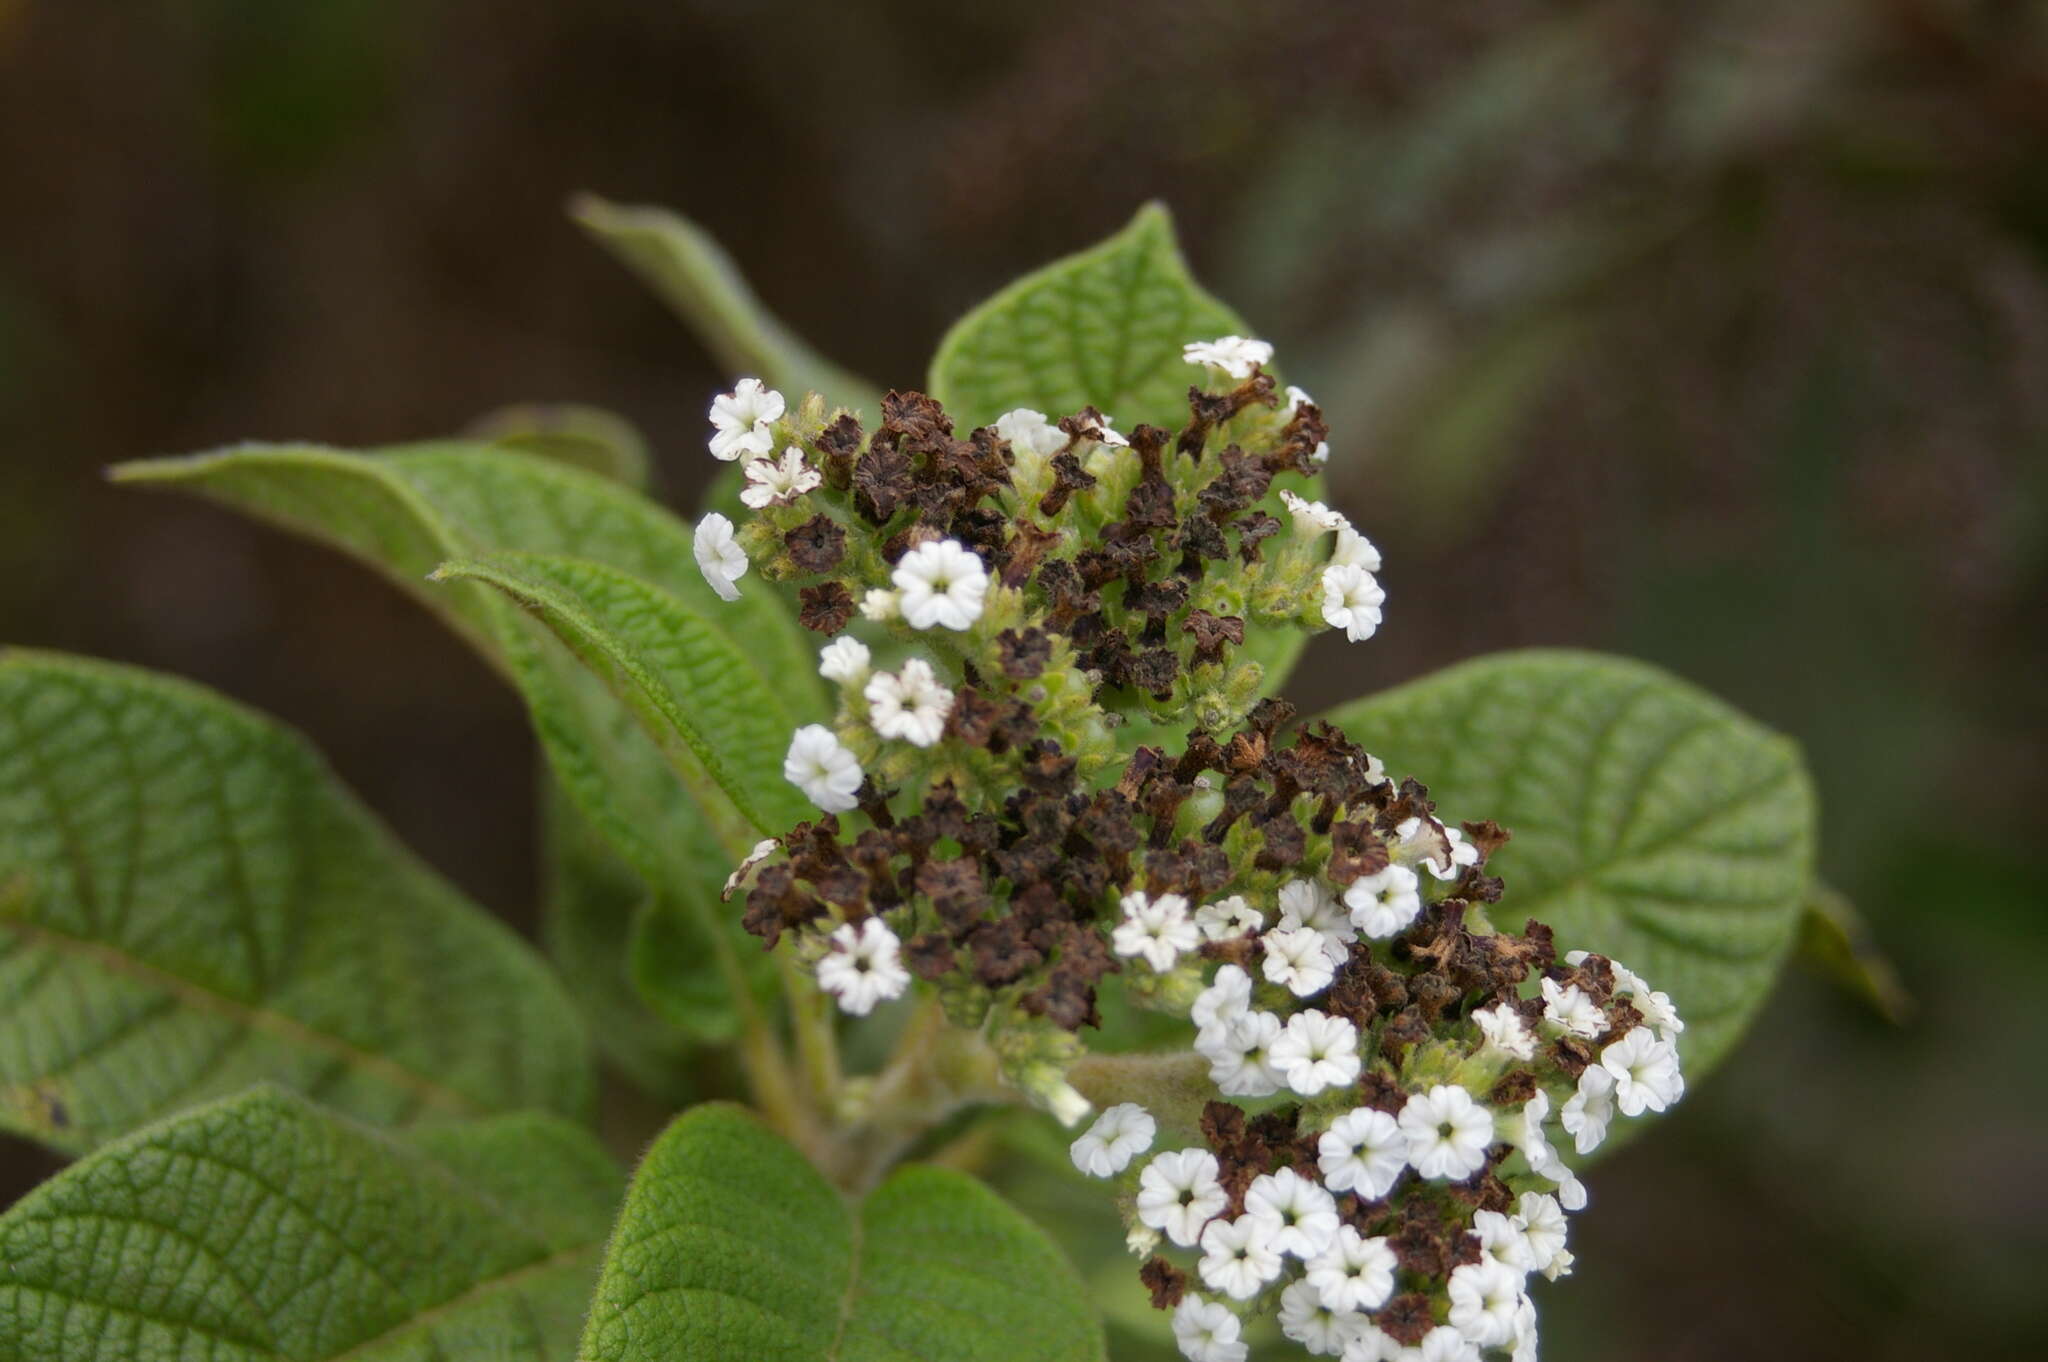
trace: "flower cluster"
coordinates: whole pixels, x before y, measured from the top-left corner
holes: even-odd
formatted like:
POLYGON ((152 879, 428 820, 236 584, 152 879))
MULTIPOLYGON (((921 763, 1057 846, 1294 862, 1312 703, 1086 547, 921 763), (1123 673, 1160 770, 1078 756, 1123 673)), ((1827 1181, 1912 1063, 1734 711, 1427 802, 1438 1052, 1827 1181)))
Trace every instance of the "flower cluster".
POLYGON ((1486 863, 1508 834, 1492 822, 1446 823, 1419 781, 1395 778, 1344 733, 1264 694, 1263 636, 1329 628, 1362 642, 1381 625, 1380 553, 1342 514, 1313 498, 1330 448, 1317 405, 1270 375, 1271 346, 1235 335, 1185 349, 1202 376, 1177 431, 1139 423, 1124 433, 1093 407, 1058 419, 1020 408, 961 436, 940 404, 919 393, 888 393, 875 431, 811 398, 796 409, 752 379, 713 403, 711 453, 743 462, 745 524, 713 513, 697 528, 696 557, 713 589, 731 599, 750 566, 796 589, 802 623, 825 637, 818 669, 839 691, 837 717, 794 733, 783 769, 820 815, 759 846, 726 888, 766 946, 785 942, 847 1014, 862 1015, 923 979, 954 1022, 986 1037, 1011 1082, 1071 1125, 1089 1113, 1075 1067, 1111 975, 1133 1005, 1188 1019, 1190 1050, 1158 1058, 1157 1094, 1108 1106, 1072 1145, 1080 1171, 1113 1181, 1154 1299, 1196 1362, 1243 1360, 1242 1321, 1267 1310, 1310 1352, 1350 1358, 1449 1359, 1534 1351, 1526 1277, 1569 1270, 1563 1215, 1586 1200, 1552 1138, 1589 1153, 1615 1116, 1661 1110, 1681 1094, 1671 1002, 1613 961, 1576 952, 1559 959, 1541 924, 1504 932, 1488 919, 1505 891, 1486 863))

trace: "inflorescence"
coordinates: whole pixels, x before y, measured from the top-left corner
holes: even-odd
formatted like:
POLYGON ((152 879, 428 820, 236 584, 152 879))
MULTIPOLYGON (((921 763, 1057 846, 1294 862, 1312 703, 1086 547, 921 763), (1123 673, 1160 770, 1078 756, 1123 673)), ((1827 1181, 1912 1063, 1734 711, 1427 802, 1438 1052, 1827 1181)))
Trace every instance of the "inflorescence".
POLYGON ((802 624, 826 637, 818 670, 840 689, 837 719, 793 734, 784 770, 822 815, 758 846, 726 891, 745 894, 744 925, 771 947, 786 939, 843 1011, 860 1016, 924 979, 953 1023, 985 1036, 1011 1082, 1071 1125, 1092 1110, 1070 1078, 1108 975, 1133 1005, 1189 1018, 1193 1046, 1152 1075, 1157 1101, 1109 1105, 1072 1145, 1079 1170, 1114 1183, 1146 1285, 1194 1362, 1243 1362, 1242 1321, 1272 1311, 1285 1334, 1318 1355, 1431 1362, 1535 1352, 1528 1275, 1568 1272, 1564 1216, 1587 1196, 1552 1140, 1591 1153, 1615 1116, 1662 1110, 1682 1094, 1671 1002, 1615 961, 1577 951, 1559 958, 1545 926, 1502 931, 1489 920, 1505 889, 1485 866, 1509 834, 1491 822, 1448 824, 1416 779, 1395 779, 1344 733, 1261 693, 1269 640, 1329 627, 1362 642, 1381 624, 1380 553, 1338 512, 1309 497, 1329 449, 1322 414, 1304 392, 1275 383, 1265 342, 1228 337, 1185 347, 1209 381, 1190 388, 1186 424, 1119 431, 1093 407, 1059 419, 1020 409, 961 436, 940 404, 919 393, 888 393, 875 431, 811 398, 797 410, 753 378, 712 404, 713 455, 743 462, 745 524, 709 514, 694 541, 704 576, 728 600, 749 568, 796 587, 802 624))

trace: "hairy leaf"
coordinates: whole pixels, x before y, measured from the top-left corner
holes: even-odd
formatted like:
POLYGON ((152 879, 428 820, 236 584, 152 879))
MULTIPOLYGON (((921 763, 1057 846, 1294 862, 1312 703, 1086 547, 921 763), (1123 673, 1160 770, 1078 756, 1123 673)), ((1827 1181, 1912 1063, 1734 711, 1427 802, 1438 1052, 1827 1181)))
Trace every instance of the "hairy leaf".
POLYGON ((644 491, 651 480, 652 463, 645 439, 630 422, 604 409, 575 404, 519 404, 490 412, 470 424, 468 435, 501 447, 539 455, 594 472, 629 487, 644 491))
POLYGON ((1681 1038, 1688 1075, 1699 1076, 1725 1052, 1755 1014, 1794 939, 1811 884, 1816 809, 1796 746, 1705 694, 1648 665, 1591 654, 1530 650, 1487 657, 1340 708, 1326 716, 1383 759, 1390 773, 1423 779, 1446 821, 1493 818, 1514 834, 1490 865, 1507 883, 1506 897, 1490 911, 1496 921, 1518 928, 1529 917, 1553 926, 1560 951, 1581 948, 1609 954, 1670 994, 1689 1027, 1681 1038))
POLYGON ((1024 276, 971 311, 950 329, 932 362, 929 387, 964 430, 990 423, 1007 410, 1026 406, 1056 418, 1092 404, 1113 418, 1122 431, 1144 422, 1176 430, 1187 421, 1187 389, 1201 374, 1182 358, 1183 345, 1246 330, 1234 312, 1195 284, 1180 253, 1168 210, 1156 203, 1146 205, 1121 232, 1096 246, 1024 276))
POLYGON ((278 1090, 262 1088, 180 1116, 106 1147, 28 1195, 0 1220, 0 1362, 148 1362, 171 1357, 306 1362, 486 1357, 551 1362, 573 1348, 622 1178, 593 1138, 556 1120, 523 1115, 437 1130, 405 1143, 363 1129, 278 1090))
POLYGON ((925 1166, 903 1167, 853 1208, 794 1150, 737 1108, 713 1105, 685 1113, 656 1143, 636 1175, 606 1260, 580 1355, 591 1362, 668 1362, 672 1359, 739 1359, 760 1362, 1042 1362, 1104 1358, 1100 1327, 1088 1310, 1080 1283, 1041 1231, 979 1183, 958 1172, 925 1166))
POLYGON ((820 356, 766 309, 744 280, 729 254, 700 226, 664 208, 617 205, 591 195, 579 195, 570 206, 573 218, 666 302, 694 330, 730 375, 756 375, 787 394, 793 407, 806 393, 816 392, 832 403, 873 414, 880 411, 880 395, 874 386, 820 356))
POLYGON ((124 668, 19 651, 0 658, 0 1125, 79 1153, 177 1108, 271 1078, 369 1121, 394 1124, 530 1106, 581 1115, 593 1098, 583 1030, 549 970, 522 942, 416 861, 343 790, 302 740, 201 689, 124 668))

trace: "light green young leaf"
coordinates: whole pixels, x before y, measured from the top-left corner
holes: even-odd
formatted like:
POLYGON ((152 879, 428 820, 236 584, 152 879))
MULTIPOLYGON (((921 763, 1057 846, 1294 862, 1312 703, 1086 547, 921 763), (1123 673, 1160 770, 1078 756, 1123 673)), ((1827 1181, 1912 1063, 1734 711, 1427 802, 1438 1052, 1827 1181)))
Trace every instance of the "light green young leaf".
POLYGON ((616 205, 586 193, 571 202, 571 216, 669 305, 695 331, 729 375, 756 375, 787 395, 793 407, 806 393, 817 392, 829 403, 876 415, 880 409, 880 393, 871 382, 854 376, 817 353, 767 310, 749 287, 729 254, 700 226, 664 208, 616 205))
POLYGON ((592 1137, 552 1119, 520 1116, 436 1131, 405 1144, 329 1115, 297 1097, 266 1087, 182 1115, 110 1145, 32 1192, 0 1219, 0 1362, 148 1362, 176 1358, 234 1359, 238 1362, 397 1362, 401 1359, 482 1358, 552 1362, 573 1348, 622 1178, 592 1137))
POLYGON ((550 971, 522 942, 412 858, 338 784, 301 739, 201 689, 129 669, 49 655, 13 651, 0 658, 0 1125, 77 1153, 191 1103, 272 1079, 368 1121, 395 1124, 535 1106, 581 1116, 594 1090, 583 1030, 550 971))
POLYGON ((1446 820, 1494 819, 1514 834, 1489 867, 1506 881, 1506 897, 1489 911, 1497 922, 1517 928, 1529 917, 1552 926, 1560 951, 1584 948, 1615 957, 1672 997, 1688 1026, 1681 1039, 1688 1077, 1701 1075, 1721 1057, 1756 1013, 1794 939, 1811 884, 1816 831, 1813 795, 1796 747, 1713 698, 1648 665, 1586 653, 1530 650, 1481 658, 1325 715, 1385 762, 1389 773, 1423 779, 1446 820))
POLYGON ((1893 1025, 1906 1025, 1916 1013, 1919 1006, 1892 962, 1879 946, 1868 924, 1851 900, 1830 885, 1815 884, 1801 920, 1798 961, 1863 1000, 1893 1025))
POLYGON ((1181 349, 1189 342, 1246 332, 1242 319, 1194 282, 1179 249, 1165 206, 1151 202, 1122 231, 1098 245, 1024 276, 968 313, 950 329, 932 362, 929 387, 962 431, 990 423, 1008 410, 1024 406, 1058 417, 1090 404, 1112 417, 1121 431, 1145 422, 1176 430, 1187 420, 1187 390, 1201 373, 1185 363, 1181 349))
POLYGON ((746 1359, 750 1362, 1075 1362, 1105 1358, 1100 1326, 1090 1313, 1079 1281, 1042 1232, 980 1183, 958 1172, 926 1166, 903 1167, 856 1206, 851 1206, 792 1148, 737 1108, 711 1104, 679 1117, 649 1152, 634 1180, 605 1262, 580 1354, 586 1362, 672 1362, 676 1359, 746 1359))

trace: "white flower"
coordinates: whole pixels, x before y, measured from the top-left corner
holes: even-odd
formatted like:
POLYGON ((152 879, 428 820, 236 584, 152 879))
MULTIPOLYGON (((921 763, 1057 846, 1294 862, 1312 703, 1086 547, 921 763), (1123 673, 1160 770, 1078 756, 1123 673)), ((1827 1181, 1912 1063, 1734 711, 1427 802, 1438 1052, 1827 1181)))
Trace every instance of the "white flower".
POLYGON ((1306 927, 1315 931, 1322 937, 1325 953, 1329 956, 1333 969, 1346 961, 1355 934, 1333 895, 1322 885, 1312 880, 1298 879, 1284 884, 1279 891, 1278 899, 1281 915, 1276 925, 1277 929, 1288 930, 1306 927))
POLYGON ((892 572, 892 582, 900 593, 900 613, 911 627, 921 629, 940 627, 957 631, 969 628, 981 615, 989 580, 981 559, 957 541, 948 539, 921 543, 904 554, 892 572))
POLYGON ((748 484, 740 493, 742 503, 758 510, 774 503, 786 502, 817 488, 822 482, 822 474, 808 465, 802 450, 793 446, 786 449, 779 461, 763 458, 750 461, 743 470, 748 484))
POLYGON ((1523 1274, 1496 1261, 1484 1258, 1480 1261, 1454 1268, 1447 1287, 1451 1304, 1449 1322, 1468 1341, 1481 1348, 1501 1346, 1511 1341, 1515 1315, 1523 1294, 1523 1274))
MULTIPOLYGON (((1651 989, 1645 980, 1618 962, 1608 960, 1618 991, 1630 997, 1645 1023, 1657 1029, 1660 1038, 1668 1041, 1685 1030, 1685 1025, 1668 995, 1651 989)), ((1576 950, 1566 954, 1566 963, 1573 966, 1581 965, 1590 956, 1588 951, 1576 950)))
POLYGON ((1141 1172, 1135 1205, 1141 1223, 1164 1233, 1175 1244, 1190 1248, 1198 1242, 1204 1223, 1224 1209, 1230 1200, 1219 1182, 1219 1164, 1213 1153, 1199 1147, 1162 1153, 1151 1160, 1141 1172))
POLYGON ((1525 1192, 1520 1196, 1515 1220, 1521 1231, 1530 1269, 1546 1272, 1565 1249, 1567 1237, 1567 1223, 1564 1212, 1554 1197, 1540 1192, 1525 1192))
POLYGON ((868 680, 863 692, 870 707, 870 722, 881 737, 905 740, 923 749, 939 742, 955 696, 940 683, 930 664, 920 657, 907 660, 899 673, 877 673, 868 680))
POLYGON ((1270 363, 1273 355, 1273 348, 1269 342, 1229 334, 1212 341, 1187 343, 1183 349, 1184 359, 1191 364, 1206 365, 1220 370, 1232 378, 1242 380, 1250 377, 1256 367, 1270 363))
POLYGON ((721 900, 729 900, 754 867, 778 849, 780 845, 779 839, 769 838, 757 842, 747 856, 729 876, 721 893, 721 900))
POLYGON ((843 812, 858 806, 856 794, 862 784, 863 772, 855 755, 843 746, 831 730, 822 725, 812 724, 796 729, 785 759, 784 777, 800 789, 820 809, 829 813, 843 812))
POLYGON ((1550 1097, 1539 1088, 1526 1102, 1508 1135, 1509 1141, 1519 1148, 1532 1171, 1555 1182, 1561 1182, 1571 1174, 1549 1142, 1544 1123, 1550 1111, 1550 1097))
POLYGON ((885 588, 872 588, 864 593, 859 605, 862 616, 871 622, 882 623, 898 618, 901 614, 900 595, 897 591, 885 588))
POLYGON ((1282 411, 1283 415, 1291 417, 1304 405, 1316 405, 1313 398, 1303 389, 1294 385, 1288 385, 1285 390, 1287 401, 1282 411))
POLYGON ((1141 1224, 1132 1227, 1127 1232, 1125 1242, 1126 1250, 1141 1259, 1151 1256, 1157 1250, 1161 1237, 1157 1231, 1141 1224))
POLYGON ((1229 1027, 1251 1012, 1252 983, 1245 971, 1237 965, 1227 964, 1219 969, 1211 984, 1196 996, 1190 1012, 1190 1019, 1198 1028, 1196 1048, 1204 1054, 1217 1045, 1227 1043, 1229 1027))
POLYGON ((1203 1254, 1198 1270, 1205 1284, 1237 1300, 1246 1300, 1258 1294, 1263 1286, 1280 1275, 1283 1261, 1274 1245, 1271 1225, 1247 1213, 1234 1220, 1212 1219, 1202 1231, 1200 1242, 1203 1254))
POLYGON ((1352 1332, 1352 1320, 1325 1305, 1318 1292, 1305 1281, 1297 1280, 1281 1293, 1278 1320, 1283 1335, 1301 1344, 1311 1353, 1324 1356, 1339 1356, 1352 1332))
POLYGON ((1379 757, 1368 753, 1365 758, 1366 768, 1364 775, 1366 784, 1374 786, 1385 783, 1391 783, 1386 773, 1383 762, 1379 757))
POLYGON ((1362 1200, 1379 1200, 1390 1191, 1408 1164, 1408 1141, 1392 1114, 1362 1106, 1337 1117, 1318 1140, 1318 1165, 1327 1186, 1334 1191, 1354 1191, 1362 1200))
POLYGON ((1471 1231, 1479 1241, 1483 1260, 1490 1259, 1513 1269, 1520 1274, 1526 1274, 1534 1268, 1532 1252, 1525 1239, 1522 1227, 1515 1218, 1495 1211, 1482 1209, 1474 1212, 1471 1231))
POLYGON ((721 599, 729 602, 738 599, 740 593, 734 583, 748 571, 749 561, 744 551, 734 539, 732 522, 721 513, 711 512, 700 521, 694 533, 693 548, 695 559, 705 579, 721 599))
POLYGON ((1378 1308, 1392 1295, 1397 1259, 1384 1238, 1364 1238, 1352 1225, 1341 1225, 1325 1248, 1307 1262, 1305 1281, 1315 1289, 1323 1303, 1332 1310, 1347 1312, 1378 1308))
POLYGON ((1381 623, 1385 593, 1371 573, 1362 567, 1350 564, 1335 564, 1325 568, 1321 580, 1324 597, 1322 616, 1328 625, 1345 630, 1349 642, 1361 642, 1371 638, 1381 623))
POLYGON ((1588 1198, 1585 1186, 1578 1178, 1567 1170, 1559 1181, 1557 1196, 1561 1205, 1566 1211, 1575 1212, 1583 1210, 1587 1204, 1588 1198))
POLYGON ((1026 408, 1018 408, 1000 415, 993 424, 997 434, 1011 445, 1013 451, 1020 459, 1027 455, 1043 458, 1059 452, 1068 444, 1070 438, 1041 412, 1026 408))
POLYGON ((1461 1086, 1436 1085, 1426 1093, 1411 1096, 1398 1117, 1399 1126, 1408 1139, 1408 1159, 1422 1177, 1454 1181, 1465 1179, 1484 1166, 1494 1124, 1488 1112, 1461 1086))
POLYGON ((709 416, 715 432, 708 447, 715 458, 728 462, 745 455, 767 455, 773 448, 773 438, 769 424, 783 417, 786 402, 780 393, 767 387, 758 378, 739 379, 734 392, 717 396, 711 406, 709 416))
POLYGON ((1471 1014, 1481 1031, 1483 1038, 1482 1049, 1491 1049, 1522 1061, 1534 1060, 1536 1052, 1536 1039, 1515 1009, 1505 1002, 1492 1007, 1478 1010, 1471 1014))
POLYGON ((1204 1301, 1197 1293, 1185 1294, 1173 1315, 1172 1326, 1177 1344, 1188 1362, 1246 1362, 1249 1354, 1247 1345, 1240 1340, 1241 1324, 1237 1316, 1221 1303, 1204 1301))
POLYGON ((1283 1034, 1270 1046, 1270 1062, 1284 1074, 1289 1088, 1301 1096, 1311 1096, 1327 1088, 1348 1085, 1357 1079, 1360 1069, 1356 1028, 1350 1020, 1309 1008, 1288 1018, 1283 1034))
POLYGON ((1386 1362, 1481 1362, 1480 1350, 1455 1328, 1445 1324, 1432 1329, 1416 1347, 1403 1347, 1396 1345, 1381 1353, 1386 1362))
POLYGON ((1375 940, 1387 939, 1406 929, 1420 913, 1423 907, 1417 874, 1405 866, 1391 864, 1378 872, 1355 879, 1344 893, 1343 901, 1350 911, 1350 921, 1360 932, 1375 940))
POLYGON ((1320 1185, 1287 1167, 1255 1178, 1245 1190, 1245 1218, 1263 1221, 1272 1251, 1306 1260, 1321 1252, 1335 1235, 1339 1224, 1334 1198, 1320 1185))
POLYGON ((1127 957, 1143 957, 1156 974, 1171 970, 1180 953, 1196 948, 1201 940, 1199 930, 1189 915, 1187 901, 1182 895, 1167 893, 1154 898, 1141 890, 1123 896, 1121 903, 1124 919, 1112 932, 1112 944, 1117 954, 1127 957))
POLYGON ((841 636, 824 646, 820 653, 819 674, 826 679, 842 685, 857 685, 866 679, 872 657, 867 646, 851 636, 841 636))
POLYGON ((1464 868, 1476 864, 1480 856, 1478 846, 1465 841, 1461 830, 1432 818, 1411 817, 1398 825, 1395 831, 1402 850, 1419 853, 1419 858, 1435 879, 1448 881, 1457 878, 1464 868))
POLYGON ((857 928, 852 924, 842 924, 829 938, 833 948, 821 958, 815 971, 820 988, 835 996, 842 1011, 852 1015, 867 1015, 878 1001, 900 997, 912 977, 899 961, 899 939, 877 916, 869 916, 857 928))
POLYGON ((1282 490, 1279 494, 1282 503, 1292 516, 1295 534, 1302 538, 1311 539, 1328 532, 1349 529, 1350 523, 1344 515, 1319 501, 1310 501, 1288 490, 1282 490))
POLYGON ((1087 1098, 1069 1083, 1061 1081, 1035 1095, 1045 1108, 1063 1127, 1072 1128, 1094 1108, 1087 1098))
POLYGON ((1517 1306, 1512 1326, 1512 1349, 1510 1362, 1537 1362, 1537 1324, 1535 1308, 1532 1300, 1525 1294, 1517 1306))
POLYGON ((1279 1016, 1265 1012, 1251 1012, 1231 1023, 1212 1047, 1201 1052, 1211 1061, 1211 1077, 1223 1094, 1230 1096, 1261 1097, 1276 1094, 1284 1085, 1283 1076, 1270 1060, 1270 1048, 1281 1036, 1282 1026, 1279 1016))
POLYGON ((1369 573, 1377 573, 1382 567, 1381 554, 1369 539, 1348 526, 1338 528, 1335 546, 1329 565, 1357 567, 1369 573))
POLYGON ((1334 968, 1325 949, 1322 934, 1312 928, 1299 927, 1290 929, 1276 928, 1261 939, 1264 950, 1263 971, 1268 980, 1285 986, 1298 997, 1308 997, 1328 987, 1334 976, 1334 968))
POLYGON ((1310 456, 1311 462, 1316 465, 1325 465, 1330 459, 1330 450, 1328 441, 1319 441, 1310 456))
POLYGON ((1576 1092, 1561 1109, 1561 1122, 1565 1130, 1575 1137, 1575 1148, 1580 1155, 1590 1154, 1604 1139, 1615 1110, 1614 1096, 1615 1078, 1603 1065, 1589 1065, 1581 1075, 1576 1092))
POLYGON ((1106 1178, 1121 1172, 1133 1157, 1149 1149, 1156 1134, 1156 1121, 1143 1107, 1133 1103, 1120 1103, 1105 1110, 1085 1133, 1074 1141, 1070 1148, 1070 1156, 1076 1168, 1091 1177, 1106 1178))
POLYGON ((1545 978, 1539 983, 1544 1002, 1544 1018, 1550 1024, 1567 1033, 1586 1038, 1597 1038, 1609 1029, 1602 1009, 1577 985, 1561 985, 1553 979, 1545 978))
POLYGON ((1646 1027, 1638 1026, 1618 1041, 1603 1048, 1599 1065, 1613 1076, 1616 1102, 1623 1115, 1635 1116, 1647 1111, 1661 1112, 1683 1095, 1683 1083, 1676 1050, 1646 1027))
POLYGON ((1216 902, 1196 908, 1194 918, 1205 939, 1218 940, 1259 931, 1264 923, 1263 914, 1253 907, 1240 895, 1232 895, 1216 902))

